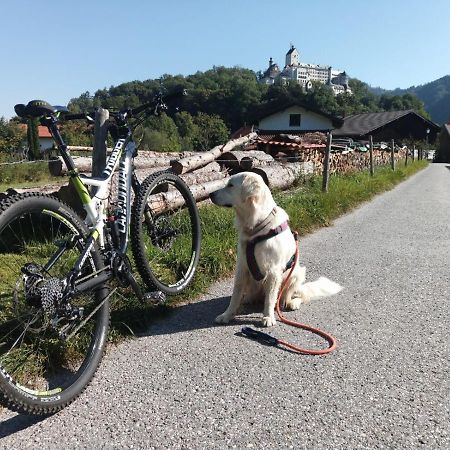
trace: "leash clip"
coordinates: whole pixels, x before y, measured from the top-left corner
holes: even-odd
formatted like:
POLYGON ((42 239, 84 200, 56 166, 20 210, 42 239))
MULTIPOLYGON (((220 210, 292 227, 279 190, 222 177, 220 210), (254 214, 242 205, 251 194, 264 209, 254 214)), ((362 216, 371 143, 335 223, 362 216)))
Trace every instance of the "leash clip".
POLYGON ((245 336, 255 340, 257 340, 267 345, 274 346, 278 345, 279 341, 274 337, 268 334, 259 331, 249 327, 244 327, 241 331, 245 336))

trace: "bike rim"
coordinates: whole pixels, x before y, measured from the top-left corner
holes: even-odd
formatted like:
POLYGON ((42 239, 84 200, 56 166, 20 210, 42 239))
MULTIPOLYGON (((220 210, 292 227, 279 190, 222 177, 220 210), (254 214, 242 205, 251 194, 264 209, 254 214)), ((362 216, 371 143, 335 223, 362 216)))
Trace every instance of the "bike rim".
MULTIPOLYGON (((81 317, 69 318, 83 307, 82 316, 87 317, 96 307, 95 293, 88 293, 70 301, 70 314, 53 313, 51 309, 56 310, 63 308, 57 299, 60 288, 57 281, 51 285, 49 280, 59 280, 64 279, 79 255, 83 242, 79 229, 69 220, 60 214, 50 210, 39 208, 11 218, 0 230, 0 369, 5 380, 20 394, 28 398, 46 398, 50 400, 56 400, 80 378, 91 356, 96 339, 97 329, 94 317, 81 327, 72 339, 65 340, 59 335, 63 331, 68 335, 81 321, 81 317), (28 264, 33 264, 42 279, 36 277, 32 283, 29 275, 24 274, 24 267, 29 268, 28 264), (43 297, 37 292, 45 286, 47 308, 43 307, 43 297), (75 242, 63 251, 64 243, 75 242), (49 286, 54 286, 53 291, 49 286)), ((89 278, 95 271, 95 265, 92 257, 88 257, 83 268, 80 278, 89 278)))
POLYGON ((175 182, 164 180, 155 185, 146 198, 147 212, 143 214, 142 220, 143 234, 143 246, 150 270, 156 282, 172 290, 182 289, 191 278, 195 269, 195 264, 197 256, 197 251, 195 239, 196 227, 195 218, 191 210, 187 207, 188 199, 183 191, 179 188, 175 182))

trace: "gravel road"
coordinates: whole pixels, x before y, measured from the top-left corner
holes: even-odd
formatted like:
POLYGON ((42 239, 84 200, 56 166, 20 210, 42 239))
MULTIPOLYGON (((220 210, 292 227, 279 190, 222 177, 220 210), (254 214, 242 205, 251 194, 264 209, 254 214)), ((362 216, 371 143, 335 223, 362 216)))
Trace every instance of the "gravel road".
MULTIPOLYGON (((200 301, 180 307, 150 327, 146 335, 110 349, 90 387, 75 403, 56 415, 45 419, 17 415, 4 410, 0 410, 0 449, 111 449, 134 448, 157 449, 382 449, 450 449, 450 390, 449 373, 450 285, 449 281, 450 233, 450 167, 435 163, 402 184, 336 221, 335 225, 300 239, 301 262, 308 267, 307 280, 325 275, 346 287, 339 295, 314 302, 287 316, 324 329, 338 338, 338 349, 328 356, 302 356, 246 339, 238 334, 243 324, 257 324, 260 314, 251 313, 226 326, 213 326, 213 318, 225 309, 233 286, 229 280, 216 284, 200 301)), ((322 341, 278 323, 270 332, 275 336, 306 345, 322 345, 322 341)))

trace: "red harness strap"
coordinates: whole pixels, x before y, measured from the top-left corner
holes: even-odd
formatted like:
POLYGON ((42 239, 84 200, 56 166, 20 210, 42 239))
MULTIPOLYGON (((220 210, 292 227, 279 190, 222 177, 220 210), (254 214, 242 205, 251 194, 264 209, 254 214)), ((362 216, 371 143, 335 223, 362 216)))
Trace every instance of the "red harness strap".
MULTIPOLYGON (((260 281, 264 278, 264 274, 260 270, 256 260, 255 253, 255 246, 259 243, 263 241, 267 240, 289 229, 288 222, 286 221, 277 227, 271 230, 266 234, 255 237, 254 239, 247 242, 246 251, 247 264, 250 272, 255 280, 260 281)), ((294 255, 288 262, 286 266, 285 271, 291 268, 294 262, 294 255)))

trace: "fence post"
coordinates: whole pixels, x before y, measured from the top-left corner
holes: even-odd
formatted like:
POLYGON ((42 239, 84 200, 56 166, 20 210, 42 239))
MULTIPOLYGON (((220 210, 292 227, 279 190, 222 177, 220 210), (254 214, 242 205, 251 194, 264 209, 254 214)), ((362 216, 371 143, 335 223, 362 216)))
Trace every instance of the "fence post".
POLYGON ((323 164, 323 178, 322 191, 324 192, 328 192, 329 175, 330 157, 331 150, 332 136, 332 132, 330 131, 327 136, 327 142, 326 146, 324 159, 323 164))
POLYGON ((415 144, 413 144, 412 160, 413 163, 415 159, 415 144))
POLYGON ((106 109, 100 108, 96 111, 95 118, 94 139, 94 143, 92 159, 92 176, 96 177, 100 176, 106 164, 106 143, 108 127, 109 111, 106 109))
POLYGON ((408 161, 408 157, 409 149, 407 146, 406 152, 405 163, 405 167, 407 167, 408 161))
POLYGON ((370 170, 370 176, 374 176, 374 171, 373 152, 373 138, 371 134, 369 137, 369 152, 370 170))
POLYGON ((394 151, 394 139, 392 139, 391 144, 391 166, 392 170, 395 170, 395 166, 394 151))

